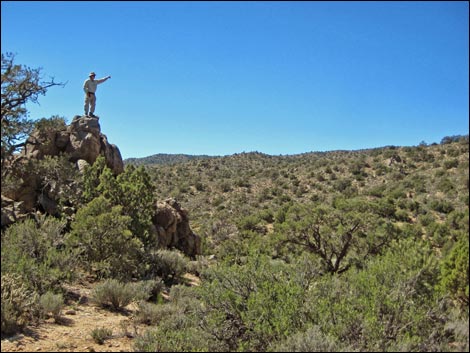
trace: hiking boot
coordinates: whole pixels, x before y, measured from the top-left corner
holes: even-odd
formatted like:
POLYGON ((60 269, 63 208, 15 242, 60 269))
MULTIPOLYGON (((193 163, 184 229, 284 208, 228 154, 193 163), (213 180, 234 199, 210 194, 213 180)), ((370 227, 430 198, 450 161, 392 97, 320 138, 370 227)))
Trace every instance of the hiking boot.
POLYGON ((92 113, 90 113, 89 115, 90 117, 94 117, 96 116, 92 113))

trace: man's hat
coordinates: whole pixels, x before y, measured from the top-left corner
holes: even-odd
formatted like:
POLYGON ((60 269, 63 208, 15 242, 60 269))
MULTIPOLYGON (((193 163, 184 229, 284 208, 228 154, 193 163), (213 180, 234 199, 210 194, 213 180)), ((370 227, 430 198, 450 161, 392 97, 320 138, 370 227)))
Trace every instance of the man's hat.
POLYGON ((97 75, 93 72, 92 72, 88 75, 91 76, 95 76, 97 75))

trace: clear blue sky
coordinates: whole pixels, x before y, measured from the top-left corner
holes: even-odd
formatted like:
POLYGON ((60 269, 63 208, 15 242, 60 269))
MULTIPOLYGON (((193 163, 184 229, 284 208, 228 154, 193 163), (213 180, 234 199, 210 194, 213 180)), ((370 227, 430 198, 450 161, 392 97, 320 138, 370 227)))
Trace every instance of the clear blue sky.
POLYGON ((33 119, 58 115, 70 122, 74 116, 83 114, 83 83, 90 71, 95 71, 98 79, 111 74, 111 79, 98 87, 96 114, 100 116, 101 131, 120 149, 123 158, 143 157, 158 153, 174 153, 224 155, 242 152, 257 151, 275 155, 344 149, 349 150, 390 145, 409 146, 440 141, 444 136, 469 134, 469 2, 263 2, 44 2, 1 1, 1 52, 16 52, 16 63, 42 69, 45 79, 52 75, 56 81, 68 82, 65 88, 54 87, 36 104, 27 105, 33 119))

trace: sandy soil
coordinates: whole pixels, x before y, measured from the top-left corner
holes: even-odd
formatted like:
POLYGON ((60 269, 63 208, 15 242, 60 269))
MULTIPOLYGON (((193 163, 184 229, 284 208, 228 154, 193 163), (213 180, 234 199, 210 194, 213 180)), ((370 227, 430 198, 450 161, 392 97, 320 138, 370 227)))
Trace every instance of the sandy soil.
POLYGON ((133 343, 136 335, 145 331, 148 327, 144 325, 134 325, 132 318, 136 306, 132 303, 121 312, 114 312, 98 307, 90 301, 91 286, 76 286, 68 288, 69 294, 66 300, 66 304, 57 323, 52 317, 36 325, 28 327, 25 332, 12 337, 1 339, 1 352, 120 352, 128 352, 133 351, 133 343), (103 327, 112 329, 112 337, 106 340, 101 345, 95 342, 91 335, 92 330, 103 327))
MULTIPOLYGON (((133 348, 135 337, 147 330, 149 326, 134 323, 133 317, 137 308, 135 304, 130 304, 121 312, 113 312, 97 306, 89 299, 94 285, 89 283, 66 287, 67 293, 59 322, 55 322, 53 318, 45 320, 36 325, 28 327, 23 333, 1 340, 1 352, 134 352, 133 348), (112 337, 106 340, 101 344, 96 343, 90 334, 94 329, 103 327, 112 329, 112 337)), ((192 286, 201 284, 199 278, 188 273, 183 276, 186 284, 192 286)), ((167 294, 163 293, 163 298, 168 299, 167 294)))

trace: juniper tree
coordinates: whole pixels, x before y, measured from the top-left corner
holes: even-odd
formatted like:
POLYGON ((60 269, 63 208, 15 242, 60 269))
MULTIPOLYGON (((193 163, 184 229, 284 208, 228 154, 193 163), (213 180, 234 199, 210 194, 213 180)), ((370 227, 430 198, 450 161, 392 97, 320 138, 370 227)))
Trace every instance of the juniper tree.
POLYGON ((42 68, 32 68, 14 63, 15 55, 11 53, 1 54, 1 151, 2 177, 7 173, 4 167, 5 161, 12 157, 13 153, 17 151, 24 146, 26 137, 30 134, 34 126, 34 121, 29 118, 29 114, 26 106, 27 102, 37 103, 39 95, 45 95, 49 87, 57 86, 64 86, 64 83, 55 82, 53 77, 49 80, 43 80, 41 73, 42 68))

